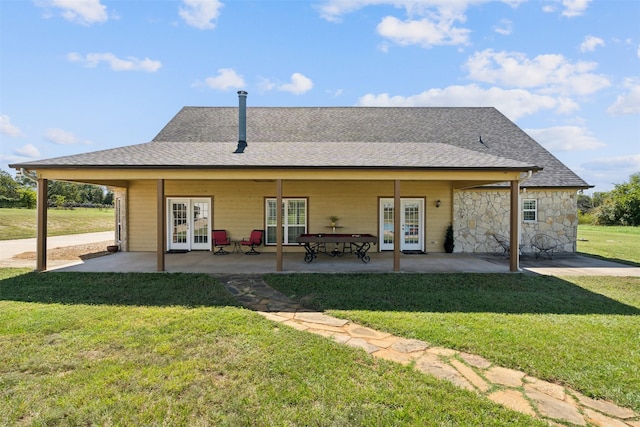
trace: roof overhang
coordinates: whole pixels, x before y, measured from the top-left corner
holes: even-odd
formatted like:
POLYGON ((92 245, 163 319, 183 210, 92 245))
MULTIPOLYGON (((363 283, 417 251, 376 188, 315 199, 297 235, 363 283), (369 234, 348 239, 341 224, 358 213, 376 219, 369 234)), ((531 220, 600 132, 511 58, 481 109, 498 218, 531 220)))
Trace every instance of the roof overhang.
POLYGON ((308 181, 357 180, 375 181, 392 180, 419 181, 444 181, 453 182, 454 189, 522 179, 521 178, 524 172, 541 170, 537 167, 527 168, 379 168, 369 167, 350 168, 342 167, 318 167, 314 168, 302 167, 214 167, 210 166, 197 168, 176 167, 172 168, 144 167, 117 168, 92 166, 91 168, 50 166, 41 165, 35 170, 37 178, 104 185, 127 188, 130 181, 143 180, 256 180, 267 181, 280 179, 287 180, 304 180, 308 181))

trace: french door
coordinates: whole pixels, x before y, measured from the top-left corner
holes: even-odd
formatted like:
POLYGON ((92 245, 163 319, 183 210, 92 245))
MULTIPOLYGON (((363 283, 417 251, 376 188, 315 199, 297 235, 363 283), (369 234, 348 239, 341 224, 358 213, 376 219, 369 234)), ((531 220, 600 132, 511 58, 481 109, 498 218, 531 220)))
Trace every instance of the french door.
MULTIPOLYGON (((424 251, 424 199, 420 198, 401 198, 401 216, 400 251, 415 250, 424 251)), ((393 250, 396 234, 394 228, 394 199, 390 198, 380 199, 380 250, 393 250)))
POLYGON ((211 199, 207 198, 169 198, 167 201, 167 215, 168 229, 167 236, 168 240, 167 245, 167 250, 211 250, 211 228, 210 213, 211 199))

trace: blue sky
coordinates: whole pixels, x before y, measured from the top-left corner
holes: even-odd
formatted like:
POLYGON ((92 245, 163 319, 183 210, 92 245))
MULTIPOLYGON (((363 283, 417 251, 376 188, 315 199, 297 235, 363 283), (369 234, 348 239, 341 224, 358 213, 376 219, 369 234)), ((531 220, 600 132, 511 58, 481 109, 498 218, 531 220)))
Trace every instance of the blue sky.
POLYGON ((240 1, 200 0, 162 1, 140 0, 0 0, 0 167, 8 172, 8 163, 80 153, 150 141, 183 106, 237 106, 237 90, 248 90, 247 106, 495 106, 599 191, 608 191, 640 168, 640 0, 396 0, 240 1))

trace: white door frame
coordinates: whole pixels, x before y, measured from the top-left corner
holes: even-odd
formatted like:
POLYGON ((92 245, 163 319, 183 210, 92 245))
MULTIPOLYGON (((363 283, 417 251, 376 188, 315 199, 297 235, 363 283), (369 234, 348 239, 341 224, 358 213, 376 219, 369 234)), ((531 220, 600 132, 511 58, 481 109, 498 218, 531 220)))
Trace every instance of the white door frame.
MULTIPOLYGON (((425 245, 425 198, 401 198, 401 222, 402 238, 400 246, 400 250, 417 250, 424 251, 425 245), (417 210, 417 214, 407 209, 414 206, 417 210), (416 214, 411 217, 412 213, 416 214)), ((393 214, 394 206, 394 198, 381 198, 379 202, 379 247, 381 251, 394 249, 394 240, 396 233, 394 233, 394 218, 393 214)))
POLYGON ((212 250, 211 241, 211 225, 212 213, 211 215, 212 202, 211 198, 168 197, 166 205, 167 231, 167 250, 212 250))

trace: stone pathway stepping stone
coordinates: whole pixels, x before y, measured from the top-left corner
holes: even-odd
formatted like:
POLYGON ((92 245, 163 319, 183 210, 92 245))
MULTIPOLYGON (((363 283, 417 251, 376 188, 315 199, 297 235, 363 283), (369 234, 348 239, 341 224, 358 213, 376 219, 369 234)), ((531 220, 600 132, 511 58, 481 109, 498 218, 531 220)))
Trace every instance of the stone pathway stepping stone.
POLYGON ((242 305, 257 312, 269 320, 287 325, 306 332, 319 334, 342 344, 362 349, 373 356, 403 364, 414 362, 417 370, 451 382, 460 387, 477 392, 494 402, 514 410, 546 421, 551 425, 566 424, 578 426, 627 427, 640 427, 640 414, 606 401, 592 399, 574 390, 528 376, 523 372, 494 365, 480 356, 441 347, 434 347, 423 341, 398 337, 315 311, 308 310, 267 285, 259 275, 214 275, 242 305))

